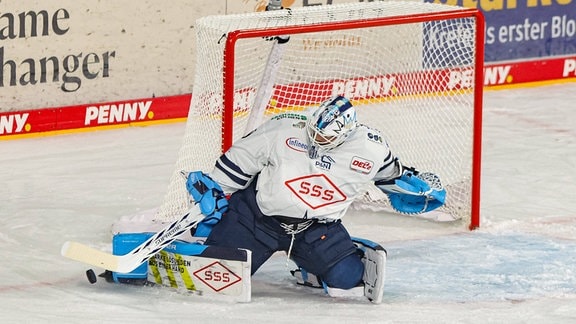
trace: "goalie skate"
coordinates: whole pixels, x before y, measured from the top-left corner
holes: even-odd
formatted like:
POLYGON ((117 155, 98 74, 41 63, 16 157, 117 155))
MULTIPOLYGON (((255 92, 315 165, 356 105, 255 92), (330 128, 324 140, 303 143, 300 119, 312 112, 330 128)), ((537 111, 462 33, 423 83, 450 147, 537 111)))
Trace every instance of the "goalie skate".
POLYGON ((384 292, 385 272, 387 253, 383 247, 376 243, 369 240, 358 238, 352 238, 357 248, 363 252, 363 256, 362 261, 365 267, 363 276, 364 288, 364 296, 373 303, 378 304, 382 302, 384 292))
POLYGON ((378 304, 382 302, 384 290, 386 260, 387 254, 384 248, 378 244, 369 240, 358 238, 351 238, 362 255, 362 261, 365 267, 363 277, 363 286, 345 290, 327 287, 320 278, 312 274, 301 268, 290 271, 292 276, 296 279, 298 285, 315 288, 323 288, 330 297, 347 297, 354 298, 364 296, 373 303, 378 304))

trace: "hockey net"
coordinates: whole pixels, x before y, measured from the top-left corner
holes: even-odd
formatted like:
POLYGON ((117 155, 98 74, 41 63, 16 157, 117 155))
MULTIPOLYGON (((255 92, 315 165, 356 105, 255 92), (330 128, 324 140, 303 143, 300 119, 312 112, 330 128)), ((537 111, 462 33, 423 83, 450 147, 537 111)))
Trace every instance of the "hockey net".
MULTIPOLYGON (((319 6, 237 15, 203 17, 196 22, 196 65, 192 101, 181 150, 164 202, 156 217, 160 220, 171 220, 187 212, 189 199, 179 170, 194 170, 211 171, 216 160, 233 142, 250 130, 249 123, 258 123, 279 113, 309 109, 331 96, 338 94, 348 97, 356 107, 359 121, 382 131, 394 151, 404 163, 440 175, 447 190, 447 201, 440 211, 441 217, 457 220, 461 219, 472 228, 479 226, 479 182, 482 92, 483 33, 484 21, 478 10, 431 3, 385 1, 319 6), (288 43, 278 44, 270 37, 290 35, 288 43)), ((388 210, 387 197, 375 188, 368 188, 365 196, 353 206, 375 210, 388 210)))

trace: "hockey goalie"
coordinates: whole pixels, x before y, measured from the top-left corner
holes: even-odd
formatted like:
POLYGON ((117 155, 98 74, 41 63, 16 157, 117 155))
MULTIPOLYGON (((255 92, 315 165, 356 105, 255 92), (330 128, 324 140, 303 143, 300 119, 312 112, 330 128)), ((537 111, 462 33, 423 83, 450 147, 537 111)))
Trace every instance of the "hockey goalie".
MULTIPOLYGON (((200 255, 208 250, 234 251, 239 250, 250 252, 249 272, 252 276, 276 252, 283 251, 298 267, 291 272, 298 284, 324 289, 329 296, 365 297, 374 303, 382 302, 385 274, 386 252, 381 246, 369 240, 351 237, 341 221, 352 202, 365 192, 366 185, 372 183, 387 194, 394 209, 400 213, 419 214, 431 211, 443 205, 446 192, 437 176, 429 172, 419 172, 416 168, 404 166, 392 152, 380 132, 358 122, 356 110, 346 97, 336 96, 328 99, 309 112, 280 114, 265 122, 250 133, 237 141, 216 162, 212 172, 184 172, 187 190, 193 202, 201 211, 201 220, 190 230, 193 238, 202 238, 203 242, 192 255, 215 258, 227 256, 216 253, 200 255)), ((166 261, 170 257, 163 257, 158 261, 166 261)))

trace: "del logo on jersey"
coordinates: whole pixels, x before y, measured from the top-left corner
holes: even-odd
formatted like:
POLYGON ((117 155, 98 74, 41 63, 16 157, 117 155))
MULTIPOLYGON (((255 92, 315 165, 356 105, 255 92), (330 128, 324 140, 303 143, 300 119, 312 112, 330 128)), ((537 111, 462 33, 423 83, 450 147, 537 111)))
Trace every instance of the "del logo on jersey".
POLYGON ((286 181, 285 184, 299 199, 312 209, 315 209, 346 200, 347 198, 343 192, 335 186, 333 182, 324 174, 317 174, 297 178, 286 181))
POLYGON ((367 160, 357 156, 354 156, 351 162, 350 167, 352 169, 359 172, 369 174, 372 169, 374 165, 375 164, 371 161, 367 160))

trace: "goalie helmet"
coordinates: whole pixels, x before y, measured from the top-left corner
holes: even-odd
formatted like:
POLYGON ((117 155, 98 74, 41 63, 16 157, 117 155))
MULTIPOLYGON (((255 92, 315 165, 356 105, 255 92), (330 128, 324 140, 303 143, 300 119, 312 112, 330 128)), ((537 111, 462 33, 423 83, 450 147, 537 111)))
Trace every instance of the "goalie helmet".
POLYGON ((308 121, 307 126, 307 132, 310 143, 309 153, 311 158, 315 158, 313 151, 319 150, 329 150, 338 146, 343 143, 346 139, 357 126, 356 111, 348 99, 342 96, 335 96, 323 102, 319 107, 312 115, 308 121))

